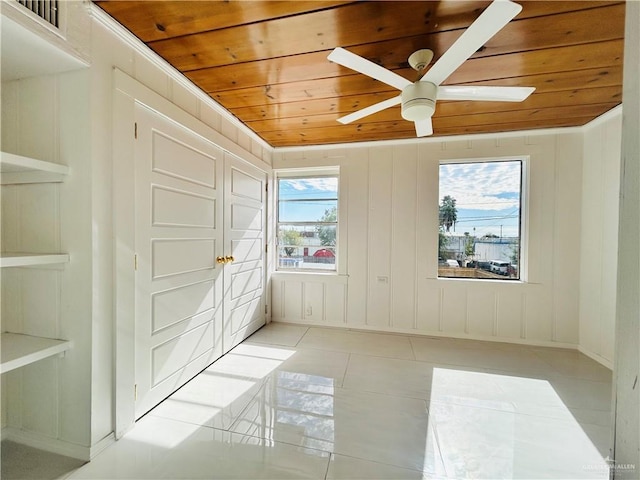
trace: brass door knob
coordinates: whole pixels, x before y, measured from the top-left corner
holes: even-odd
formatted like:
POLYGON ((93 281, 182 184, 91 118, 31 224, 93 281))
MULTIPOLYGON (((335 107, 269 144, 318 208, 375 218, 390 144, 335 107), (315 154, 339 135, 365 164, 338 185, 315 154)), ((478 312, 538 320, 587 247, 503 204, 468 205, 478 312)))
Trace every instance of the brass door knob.
POLYGON ((226 256, 225 259, 226 262, 234 262, 235 258, 232 256, 226 256))
POLYGON ((227 263, 225 257, 221 256, 217 256, 219 257, 216 257, 216 263, 221 264, 227 263))

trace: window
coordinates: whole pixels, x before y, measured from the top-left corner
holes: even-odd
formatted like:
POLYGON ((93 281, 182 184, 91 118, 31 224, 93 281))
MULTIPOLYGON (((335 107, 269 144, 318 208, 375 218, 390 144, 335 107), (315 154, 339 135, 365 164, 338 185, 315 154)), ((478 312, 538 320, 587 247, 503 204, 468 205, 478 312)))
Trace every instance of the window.
POLYGON ((439 173, 439 213, 438 276, 442 278, 505 279, 519 280, 521 275, 521 234, 523 160, 518 160, 453 163, 441 163, 439 173))
POLYGON ((331 175, 281 176, 277 179, 277 208, 278 270, 307 270, 336 271, 338 227, 338 174, 331 175))

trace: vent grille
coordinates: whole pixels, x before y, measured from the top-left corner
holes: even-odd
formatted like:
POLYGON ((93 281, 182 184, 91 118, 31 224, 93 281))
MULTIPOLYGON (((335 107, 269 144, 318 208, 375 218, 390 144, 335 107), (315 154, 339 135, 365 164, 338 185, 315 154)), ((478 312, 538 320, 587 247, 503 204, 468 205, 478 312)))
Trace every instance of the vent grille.
POLYGON ((18 0, 16 1, 44 20, 57 28, 59 27, 59 21, 58 8, 59 0, 18 0))

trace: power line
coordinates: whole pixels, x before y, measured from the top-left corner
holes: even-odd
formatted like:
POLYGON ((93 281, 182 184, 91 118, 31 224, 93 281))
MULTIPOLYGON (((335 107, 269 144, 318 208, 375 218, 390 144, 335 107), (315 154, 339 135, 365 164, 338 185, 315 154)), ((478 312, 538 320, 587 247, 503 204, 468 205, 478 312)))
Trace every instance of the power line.
POLYGON ((498 220, 514 218, 519 218, 520 216, 519 208, 515 208, 510 212, 505 215, 495 216, 485 216, 465 217, 461 217, 455 221, 459 223, 475 221, 479 221, 498 220))

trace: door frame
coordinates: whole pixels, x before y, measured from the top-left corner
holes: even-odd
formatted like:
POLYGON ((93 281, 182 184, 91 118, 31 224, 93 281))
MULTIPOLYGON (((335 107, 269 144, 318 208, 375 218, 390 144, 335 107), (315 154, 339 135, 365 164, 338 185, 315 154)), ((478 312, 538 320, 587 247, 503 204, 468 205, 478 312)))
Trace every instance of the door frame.
MULTIPOLYGON (((135 216, 134 141, 135 103, 141 104, 194 132, 231 154, 265 172, 269 184, 272 177, 272 167, 212 128, 122 71, 114 67, 113 74, 112 156, 113 162, 112 204, 114 249, 113 297, 114 313, 113 348, 113 428, 116 439, 121 438, 135 424, 135 400, 134 396, 135 374, 135 279, 134 264, 135 242, 135 216)), ((265 278, 265 300, 269 305, 268 282, 265 278)), ((269 221, 265 225, 265 239, 269 238, 269 221)), ((265 275, 268 274, 269 263, 265 257, 265 275)))

